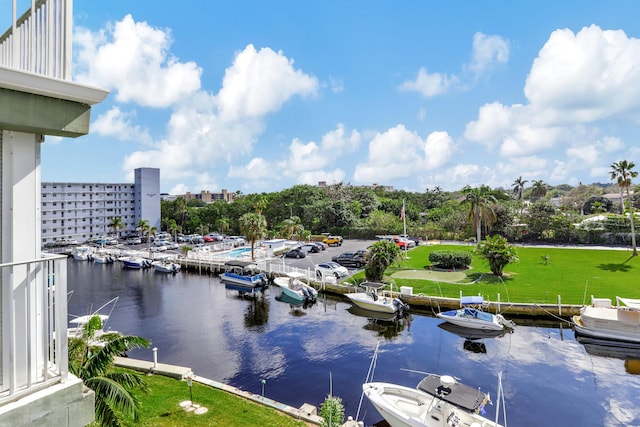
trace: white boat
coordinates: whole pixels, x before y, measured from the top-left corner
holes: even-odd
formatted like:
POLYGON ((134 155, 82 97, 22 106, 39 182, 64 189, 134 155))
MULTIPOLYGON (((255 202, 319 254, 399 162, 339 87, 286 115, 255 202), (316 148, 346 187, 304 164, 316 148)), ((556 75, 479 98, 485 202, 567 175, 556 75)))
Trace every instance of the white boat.
POLYGON ((176 273, 180 271, 181 267, 178 263, 175 263, 168 260, 159 260, 152 262, 152 265, 155 270, 156 271, 164 273, 176 273))
POLYGON ((119 298, 120 297, 115 297, 90 314, 74 317, 68 322, 73 326, 67 327, 67 334, 68 338, 82 338, 85 330, 85 327, 92 317, 98 316, 102 323, 102 328, 94 332, 93 339, 88 343, 93 346, 103 346, 107 343, 102 339, 105 334, 119 334, 119 332, 111 330, 110 328, 105 329, 106 324, 119 298), (109 311, 105 312, 109 306, 111 307, 109 311))
POLYGON ((640 300, 616 297, 616 306, 613 306, 610 299, 602 298, 594 298, 592 295, 592 304, 581 308, 579 315, 573 316, 574 330, 581 335, 596 338, 629 342, 636 343, 640 343, 640 300))
POLYGON ((74 260, 78 260, 85 261, 89 260, 93 253, 92 248, 87 246, 78 246, 72 250, 71 255, 72 256, 74 260))
POLYGON ((107 264, 112 263, 115 261, 115 257, 105 253, 94 253, 92 257, 94 263, 101 264, 107 264))
POLYGON ((354 304, 361 308, 368 310, 386 313, 398 313, 408 310, 409 306, 403 302, 398 298, 396 298, 389 292, 384 291, 380 292, 386 285, 384 283, 370 282, 363 282, 357 286, 364 288, 365 292, 348 293, 344 295, 354 304))
POLYGON ((439 318, 455 325, 467 328, 484 330, 501 331, 506 328, 512 328, 516 325, 511 321, 505 319, 502 315, 485 312, 477 308, 483 303, 483 297, 462 297, 460 300, 462 308, 438 313, 435 315, 439 318))
POLYGON ((147 268, 151 266, 151 261, 147 259, 140 257, 131 256, 129 257, 124 257, 119 259, 123 264, 124 268, 134 269, 138 269, 147 268))
POLYGON ((280 287, 282 294, 286 295, 295 300, 300 302, 317 300, 318 291, 308 284, 304 283, 301 279, 307 275, 295 272, 291 272, 286 275, 288 276, 276 277, 274 280, 274 284, 280 287))
POLYGON ((489 395, 478 389, 459 383, 452 376, 440 376, 431 374, 423 379, 415 389, 389 383, 377 382, 371 382, 363 384, 363 391, 369 400, 391 427, 408 427, 491 426, 496 427, 501 425, 482 416, 486 404, 490 402, 489 395))

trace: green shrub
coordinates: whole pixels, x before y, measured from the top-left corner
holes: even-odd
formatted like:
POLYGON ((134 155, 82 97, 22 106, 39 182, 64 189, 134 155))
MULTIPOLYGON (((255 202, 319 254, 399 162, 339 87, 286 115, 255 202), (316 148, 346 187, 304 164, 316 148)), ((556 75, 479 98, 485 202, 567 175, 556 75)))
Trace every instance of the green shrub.
POLYGON ((434 251, 429 254, 429 261, 437 267, 444 269, 459 269, 466 268, 472 263, 472 257, 471 253, 464 251, 434 251))

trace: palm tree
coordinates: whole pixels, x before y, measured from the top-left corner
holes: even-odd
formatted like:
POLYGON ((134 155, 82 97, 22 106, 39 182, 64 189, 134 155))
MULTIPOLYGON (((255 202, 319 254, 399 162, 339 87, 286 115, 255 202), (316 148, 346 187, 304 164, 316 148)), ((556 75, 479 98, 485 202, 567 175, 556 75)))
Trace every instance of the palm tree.
POLYGON ((148 220, 142 219, 140 219, 136 225, 136 230, 140 233, 140 237, 144 237, 148 230, 150 226, 148 220))
POLYGON ((513 188, 512 191, 513 194, 519 202, 522 200, 523 193, 524 191, 525 185, 528 181, 522 179, 522 176, 519 176, 514 182, 512 185, 513 188))
MULTIPOLYGON (((632 162, 628 162, 625 160, 611 164, 612 171, 610 175, 612 180, 617 179, 617 182, 620 188, 626 190, 627 199, 631 198, 629 190, 632 184, 632 178, 637 177, 638 172, 632 170, 636 165, 632 162)), ((629 202, 629 216, 631 227, 631 233, 633 256, 638 256, 636 244, 634 222, 633 203, 629 202)), ((624 198, 621 203, 624 205, 624 198)))
POLYGON ((229 228, 230 224, 230 223, 229 219, 225 217, 220 217, 216 222, 218 228, 223 235, 229 228))
POLYGON ((281 231, 285 236, 289 236, 289 239, 293 240, 293 237, 300 234, 300 232, 304 230, 304 226, 301 223, 301 219, 296 216, 292 217, 284 220, 281 224, 281 231))
POLYGON ((116 237, 116 244, 119 237, 119 232, 124 226, 124 224, 121 217, 112 217, 110 222, 108 225, 109 228, 112 228, 116 237))
POLYGON ((535 180, 533 181, 532 182, 532 190, 531 195, 539 199, 545 196, 547 192, 547 184, 542 180, 535 180))
POLYGON ((136 420, 140 402, 130 393, 135 388, 139 388, 146 392, 146 385, 143 377, 138 374, 112 370, 114 357, 136 348, 149 347, 149 340, 136 336, 123 336, 115 333, 107 334, 96 337, 96 332, 102 329, 102 321, 98 315, 92 317, 85 327, 82 338, 71 338, 69 342, 69 371, 83 380, 84 384, 95 392, 95 416, 98 424, 104 426, 122 426, 122 416, 136 420))
POLYGON ((482 186, 477 188, 467 188, 463 190, 465 197, 465 202, 470 203, 470 209, 468 214, 468 218, 476 231, 476 244, 480 244, 481 238, 481 226, 483 221, 487 226, 492 224, 497 218, 492 206, 498 202, 495 197, 489 193, 490 189, 486 186, 482 186))
POLYGON ((182 197, 178 197, 176 200, 176 209, 180 216, 181 221, 180 225, 183 230, 184 228, 185 217, 188 211, 187 208, 186 200, 182 197))
POLYGON ((395 262, 399 258, 401 251, 399 247, 394 242, 387 240, 382 240, 375 243, 370 247, 366 257, 367 261, 365 268, 365 276, 367 280, 378 282, 382 281, 385 270, 395 262))
POLYGON ((254 260, 255 258, 254 252, 255 242, 265 236, 267 229, 267 223, 265 217, 258 213, 249 212, 242 215, 239 219, 239 224, 242 234, 251 242, 251 259, 254 260))
POLYGON ((172 236, 173 234, 173 239, 175 243, 176 240, 176 236, 178 232, 181 232, 181 228, 174 219, 170 219, 167 225, 167 229, 172 236))

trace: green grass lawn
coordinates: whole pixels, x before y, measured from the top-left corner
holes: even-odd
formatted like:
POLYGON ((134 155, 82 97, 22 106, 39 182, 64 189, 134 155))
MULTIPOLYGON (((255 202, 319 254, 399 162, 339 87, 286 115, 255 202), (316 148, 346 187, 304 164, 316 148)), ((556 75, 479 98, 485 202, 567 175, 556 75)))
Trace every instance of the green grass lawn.
POLYGON ((136 392, 135 394, 141 402, 140 420, 132 425, 139 426, 196 426, 251 427, 258 426, 273 427, 306 426, 305 422, 297 421, 281 413, 274 409, 260 405, 240 397, 208 386, 193 382, 193 401, 207 408, 208 412, 201 415, 185 412, 179 405, 182 401, 190 399, 189 389, 186 381, 181 381, 158 375, 145 377, 149 387, 149 393, 136 392))
POLYGON ((640 298, 640 257, 632 257, 630 251, 560 248, 517 247, 517 252, 521 262, 506 266, 502 281, 491 273, 487 262, 478 255, 473 255, 471 269, 464 271, 465 277, 455 283, 447 283, 446 272, 437 275, 436 280, 430 280, 429 270, 430 264, 428 258, 431 251, 441 250, 474 251, 474 247, 458 245, 435 245, 431 246, 420 246, 408 252, 408 259, 403 260, 399 266, 392 266, 386 273, 396 286, 412 286, 414 294, 459 298, 460 290, 465 295, 483 295, 486 300, 496 301, 499 292, 501 301, 529 303, 557 303, 559 294, 563 304, 578 304, 589 303, 591 295, 613 299, 617 296, 632 298, 640 298), (421 277, 414 279, 394 276, 395 272, 400 274, 404 270, 416 270, 424 273, 420 274, 410 273, 421 277), (473 283, 481 273, 482 277, 477 283, 473 283), (545 263, 544 256, 549 257, 545 263))

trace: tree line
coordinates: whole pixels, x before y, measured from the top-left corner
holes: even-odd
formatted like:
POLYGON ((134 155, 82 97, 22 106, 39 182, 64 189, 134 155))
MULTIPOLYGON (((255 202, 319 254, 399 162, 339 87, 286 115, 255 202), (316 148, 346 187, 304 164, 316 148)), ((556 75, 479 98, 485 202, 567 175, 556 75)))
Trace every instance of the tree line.
POLYGON ((526 181, 520 176, 513 181, 512 188, 466 187, 456 191, 444 191, 438 187, 421 192, 389 191, 382 187, 369 188, 340 183, 323 187, 297 185, 279 192, 248 194, 237 193, 234 202, 216 201, 208 204, 198 200, 187 201, 180 197, 171 201, 161 201, 162 228, 172 233, 205 234, 215 231, 228 234, 244 234, 241 219, 245 214, 256 213, 263 218, 264 236, 307 239, 312 235, 323 233, 339 234, 348 238, 373 238, 377 235, 402 234, 404 229, 401 213, 404 207, 407 234, 424 239, 480 241, 486 236, 499 235, 511 242, 537 242, 595 244, 632 244, 635 248, 635 230, 630 231, 630 220, 640 205, 640 199, 631 180, 637 176, 633 162, 621 161, 611 165, 611 183, 550 186, 541 180, 526 181), (623 203, 604 197, 607 193, 619 194, 623 203))

